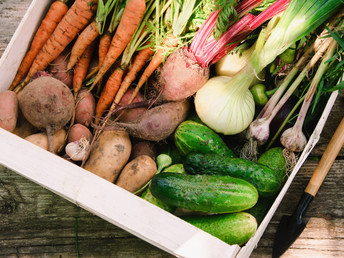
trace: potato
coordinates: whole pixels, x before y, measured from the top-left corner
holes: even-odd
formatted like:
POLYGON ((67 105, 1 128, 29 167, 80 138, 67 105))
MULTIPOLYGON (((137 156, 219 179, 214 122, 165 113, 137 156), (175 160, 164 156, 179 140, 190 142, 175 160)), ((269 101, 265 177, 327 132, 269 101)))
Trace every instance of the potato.
POLYGON ((81 90, 78 95, 77 100, 77 105, 75 113, 75 123, 79 123, 84 125, 88 127, 91 123, 95 114, 95 110, 96 104, 95 99, 92 93, 88 92, 88 90, 81 90))
POLYGON ((39 132, 39 130, 27 121, 27 120, 19 110, 19 112, 16 127, 12 132, 14 134, 22 138, 24 138, 28 136, 39 132))
MULTIPOLYGON (((48 137, 46 133, 38 133, 25 137, 24 139, 42 148, 43 149, 48 151, 49 149, 48 137)), ((54 153, 58 153, 62 151, 62 150, 65 145, 66 131, 63 129, 59 129, 61 130, 56 131, 54 135, 53 136, 53 144, 54 148, 53 151, 54 153)))
POLYGON ((91 146, 91 150, 90 155, 84 166, 85 169, 113 183, 114 183, 120 172, 125 165, 129 159, 132 147, 130 139, 128 134, 123 130, 114 130, 110 131, 103 131, 95 141, 93 146, 91 146))
POLYGON ((131 159, 134 159, 141 155, 147 155, 153 159, 154 161, 157 155, 156 144, 155 142, 147 141, 139 141, 133 145, 131 155, 131 159))
POLYGON ((93 136, 90 130, 85 126, 81 124, 74 124, 71 128, 68 136, 67 143, 68 143, 80 140, 83 136, 84 137, 89 141, 93 138, 93 136))
POLYGON ((17 95, 12 91, 7 90, 9 91, 0 92, 0 127, 6 130, 11 132, 15 129, 17 121, 18 115, 18 102, 17 95))
POLYGON ((144 185, 148 183, 157 171, 157 166, 154 160, 150 157, 146 155, 141 155, 136 158, 128 163, 123 169, 120 174, 116 183, 119 186, 128 191, 133 193, 141 189, 144 185))

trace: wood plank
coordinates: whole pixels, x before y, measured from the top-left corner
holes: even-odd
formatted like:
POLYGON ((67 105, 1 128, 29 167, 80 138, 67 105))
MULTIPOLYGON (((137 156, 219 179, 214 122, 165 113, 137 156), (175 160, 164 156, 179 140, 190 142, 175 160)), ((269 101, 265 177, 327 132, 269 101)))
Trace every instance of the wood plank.
POLYGON ((80 208, 34 183, 3 167, 0 167, 0 213, 1 217, 0 232, 6 232, 6 234, 0 234, 0 256, 6 255, 20 255, 29 254, 35 256, 35 254, 75 256, 76 252, 75 244, 78 243, 80 253, 84 253, 88 256, 96 255, 100 256, 115 253, 119 255, 123 255, 127 254, 134 257, 143 251, 142 257, 168 257, 169 255, 157 248, 121 229, 80 208), (76 241, 76 233, 78 236, 78 241, 76 241))

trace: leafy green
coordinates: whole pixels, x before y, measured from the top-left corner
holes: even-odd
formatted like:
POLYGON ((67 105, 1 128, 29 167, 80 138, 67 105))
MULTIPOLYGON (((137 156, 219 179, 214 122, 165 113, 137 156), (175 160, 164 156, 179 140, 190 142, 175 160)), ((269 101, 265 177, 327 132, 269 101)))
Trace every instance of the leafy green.
POLYGON ((232 24, 230 21, 231 18, 233 22, 238 20, 238 16, 234 6, 237 1, 238 0, 216 0, 215 3, 215 8, 220 11, 218 17, 217 16, 216 26, 214 30, 214 34, 213 34, 215 39, 218 40, 223 33, 229 28, 230 24, 232 24))

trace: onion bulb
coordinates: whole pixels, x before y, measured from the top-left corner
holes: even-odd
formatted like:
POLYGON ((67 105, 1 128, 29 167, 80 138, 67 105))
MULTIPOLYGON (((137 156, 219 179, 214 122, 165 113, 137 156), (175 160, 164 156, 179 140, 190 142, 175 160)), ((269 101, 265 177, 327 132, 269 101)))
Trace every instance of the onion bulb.
POLYGON ((252 95, 248 88, 249 87, 238 87, 243 82, 247 83, 247 77, 241 76, 236 76, 232 78, 225 76, 216 76, 208 80, 196 94, 195 99, 195 106, 197 114, 202 121, 204 123, 215 131, 227 135, 232 135, 237 134, 245 130, 253 120, 255 111, 255 103, 252 95))
POLYGON ((232 77, 239 72, 247 65, 254 50, 254 44, 251 48, 247 49, 242 52, 238 51, 234 53, 230 53, 219 60, 215 65, 215 71, 218 76, 227 76, 232 77))

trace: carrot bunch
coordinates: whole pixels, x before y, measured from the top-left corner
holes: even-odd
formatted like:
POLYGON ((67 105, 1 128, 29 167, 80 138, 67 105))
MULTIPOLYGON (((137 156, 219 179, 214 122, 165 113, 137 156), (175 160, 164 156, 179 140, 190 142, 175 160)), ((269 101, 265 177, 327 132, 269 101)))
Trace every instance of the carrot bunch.
POLYGON ((56 0, 58 1, 53 2, 48 11, 45 17, 42 21, 40 26, 38 29, 32 42, 29 50, 26 54, 22 61, 14 79, 12 83, 9 88, 9 90, 13 90, 20 82, 24 78, 28 72, 37 55, 50 36, 54 31, 57 25, 62 19, 65 15, 69 9, 67 4, 68 0, 64 1, 60 0, 56 0))
MULTIPOLYGON (((139 52, 139 54, 143 52, 147 54, 143 55, 141 54, 137 55, 129 71, 125 77, 126 81, 131 80, 127 88, 128 89, 131 83, 135 78, 134 74, 141 70, 141 69, 151 56, 153 54, 153 50, 151 49, 149 44, 144 43, 149 39, 150 35, 146 29, 146 24, 151 15, 155 8, 154 1, 150 1, 145 9, 143 17, 136 30, 127 44, 121 55, 121 59, 119 63, 118 62, 108 78, 99 98, 96 109, 96 116, 101 117, 108 107, 112 104, 117 93, 120 88, 122 89, 121 94, 124 94, 122 84, 122 80, 126 70, 129 68, 132 58, 137 50, 141 48, 143 44, 145 44, 144 49, 139 52)), ((99 68, 101 69, 102 64, 103 66, 107 56, 106 55, 104 61, 99 68)), ((113 105, 110 110, 113 109, 113 105)), ((125 13, 123 13, 124 18, 125 13)), ((113 61, 116 62, 117 60, 113 61)))
POLYGON ((186 44, 187 37, 183 38, 190 18, 196 9, 196 0, 183 1, 159 0, 76 0, 68 7, 67 0, 57 0, 52 4, 36 34, 28 52, 18 70, 10 89, 17 93, 29 82, 37 72, 45 70, 51 62, 55 60, 67 47, 71 47, 68 63, 67 70, 73 70, 73 90, 75 99, 83 86, 89 86, 88 91, 93 91, 94 87, 99 86, 95 94, 98 99, 96 109, 96 117, 101 118, 106 111, 113 110, 136 79, 139 73, 143 70, 129 103, 131 103, 138 92, 148 79, 170 53, 177 47, 186 44), (98 56, 98 65, 90 72, 90 65, 95 56, 96 52, 98 56), (85 83, 86 79, 90 80, 85 83))
POLYGON ((105 23, 109 14, 110 14, 116 3, 120 2, 116 0, 108 0, 104 5, 103 0, 99 0, 98 4, 97 13, 92 22, 88 24, 88 26, 81 32, 73 46, 68 64, 66 69, 72 69, 88 46, 92 44, 97 38, 97 37, 103 33, 105 23))
MULTIPOLYGON (((12 86, 10 87, 17 93, 29 82, 36 72, 44 70, 52 61, 56 59, 69 44, 77 36, 79 32, 83 30, 94 16, 97 8, 98 0, 76 0, 73 4, 63 16, 54 29, 47 37, 46 41, 40 48, 31 65, 25 62, 19 68, 17 74, 26 74, 26 76, 22 83, 17 86, 18 87, 12 86), (21 72, 27 70, 27 72, 21 72), (29 69, 27 69, 28 65, 29 69)), ((39 31, 48 31, 45 27, 53 26, 51 20, 57 14, 51 13, 45 17, 44 21, 40 27, 39 31)), ((36 41, 32 42, 31 49, 37 49, 36 41)), ((40 36, 36 34, 37 39, 40 36)))

